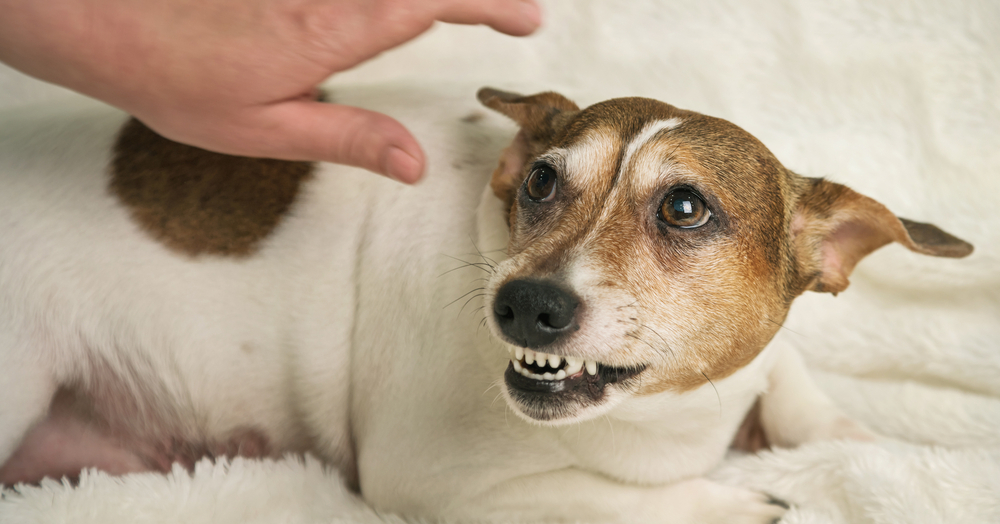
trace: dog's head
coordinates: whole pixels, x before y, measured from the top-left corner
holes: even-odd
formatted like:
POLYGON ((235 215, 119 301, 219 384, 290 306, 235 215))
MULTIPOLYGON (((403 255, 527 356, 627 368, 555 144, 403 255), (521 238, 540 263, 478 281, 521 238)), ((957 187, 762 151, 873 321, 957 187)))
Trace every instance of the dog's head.
POLYGON ((502 157, 490 183, 494 192, 506 205, 510 237, 507 256, 486 284, 488 320, 491 329, 508 347, 512 358, 504 377, 505 395, 516 412, 531 420, 555 425, 597 417, 627 398, 668 391, 683 392, 732 373, 753 360, 780 327, 794 298, 807 290, 836 293, 847 288, 849 274, 861 258, 889 242, 898 242, 918 253, 956 258, 970 254, 973 246, 930 225, 897 218, 882 205, 841 185, 788 172, 756 138, 729 122, 642 98, 613 99, 582 109, 556 92, 527 96, 483 88, 478 94, 481 103, 512 118, 522 128, 502 157))

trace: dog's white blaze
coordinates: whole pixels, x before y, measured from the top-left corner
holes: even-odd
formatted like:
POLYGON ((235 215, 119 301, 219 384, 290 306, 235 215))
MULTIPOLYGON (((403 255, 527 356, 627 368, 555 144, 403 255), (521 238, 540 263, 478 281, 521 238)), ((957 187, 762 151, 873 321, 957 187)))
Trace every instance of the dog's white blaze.
MULTIPOLYGON (((652 141, 661 131, 673 129, 684 121, 676 117, 664 120, 658 120, 647 123, 626 147, 619 167, 618 180, 625 180, 625 173, 630 173, 633 178, 632 185, 633 189, 648 190, 653 177, 644 180, 635 178, 637 174, 648 173, 660 174, 658 164, 665 160, 654 152, 646 152, 642 154, 644 147, 652 141)), ((613 209, 609 206, 601 210, 598 221, 605 221, 610 215, 613 209)), ((609 200, 611 200, 628 185, 619 183, 612 191, 609 200)))
POLYGON ((659 133, 663 131, 675 128, 682 123, 681 119, 675 117, 665 120, 658 120, 647 123, 645 127, 636 135, 626 148, 620 168, 619 175, 627 169, 633 156, 645 145, 659 133))

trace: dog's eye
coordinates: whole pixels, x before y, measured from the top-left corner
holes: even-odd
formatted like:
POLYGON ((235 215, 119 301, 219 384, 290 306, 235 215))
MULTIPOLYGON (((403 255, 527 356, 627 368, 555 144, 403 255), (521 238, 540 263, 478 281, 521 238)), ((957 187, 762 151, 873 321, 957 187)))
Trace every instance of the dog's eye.
POLYGON ((661 205, 658 215, 660 219, 673 226, 683 228, 694 228, 704 225, 711 216, 711 212, 701 197, 689 189, 678 188, 669 192, 661 205))
POLYGON ((530 174, 526 182, 525 191, 530 198, 535 201, 549 201, 554 197, 556 185, 556 171, 550 166, 542 164, 534 167, 530 174))

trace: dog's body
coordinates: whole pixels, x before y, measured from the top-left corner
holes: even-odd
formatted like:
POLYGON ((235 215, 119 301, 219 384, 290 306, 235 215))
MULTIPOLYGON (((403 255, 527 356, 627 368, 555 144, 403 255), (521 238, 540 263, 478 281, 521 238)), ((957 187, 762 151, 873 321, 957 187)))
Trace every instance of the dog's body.
MULTIPOLYGON (((699 478, 720 461, 751 406, 760 396, 762 424, 772 442, 788 446, 815 439, 871 435, 845 417, 812 385, 797 354, 765 349, 794 297, 806 289, 840 291, 858 258, 892 240, 927 254, 962 256, 969 246, 927 225, 888 220, 862 196, 787 173, 753 138, 727 123, 640 98, 611 101, 583 111, 556 94, 528 98, 484 90, 481 99, 523 126, 490 181, 488 177, 510 132, 460 101, 437 101, 452 112, 407 116, 406 107, 427 107, 408 94, 403 108, 392 108, 430 149, 428 180, 412 189, 351 168, 329 165, 295 175, 263 190, 281 202, 232 208, 225 216, 259 225, 236 234, 211 218, 177 226, 162 198, 130 175, 149 167, 141 139, 132 147, 120 132, 127 116, 96 105, 47 115, 11 116, 0 133, 0 416, 0 483, 73 473, 86 465, 119 472, 155 469, 208 454, 258 456, 310 451, 335 464, 375 507, 408 515, 433 517, 690 522, 769 522, 784 511, 765 496, 699 478), (663 213, 694 220, 691 206, 709 209, 700 223, 671 224, 663 213), (553 363, 544 377, 532 349, 553 363)), ((195 208, 218 206, 219 188, 191 188, 195 208)))

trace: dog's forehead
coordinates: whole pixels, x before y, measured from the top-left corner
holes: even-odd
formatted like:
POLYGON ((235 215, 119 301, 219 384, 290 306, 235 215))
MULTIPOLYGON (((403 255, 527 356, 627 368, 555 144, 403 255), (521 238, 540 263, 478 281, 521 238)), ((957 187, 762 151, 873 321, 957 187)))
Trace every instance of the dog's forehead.
POLYGON ((589 188, 610 187, 624 182, 640 193, 654 190, 669 175, 685 174, 687 183, 700 183, 724 200, 742 201, 748 198, 770 205, 776 205, 786 184, 787 174, 769 150, 752 135, 728 121, 677 108, 666 103, 644 98, 620 98, 593 105, 580 112, 555 139, 553 149, 563 158, 568 172, 578 184, 589 188))
MULTIPOLYGON (((648 237, 658 233, 639 234, 651 213, 656 213, 664 199, 673 188, 689 186, 704 197, 719 225, 717 240, 732 245, 757 275, 768 275, 781 268, 781 252, 794 200, 792 177, 763 144, 747 132, 728 121, 679 109, 655 100, 632 98, 611 100, 587 108, 566 124, 549 151, 564 170, 566 188, 573 198, 565 203, 561 227, 580 231, 574 238, 593 243, 604 232, 614 232, 615 245, 648 246, 647 252, 660 252, 648 237)), ((615 259, 613 266, 634 264, 615 259)))

